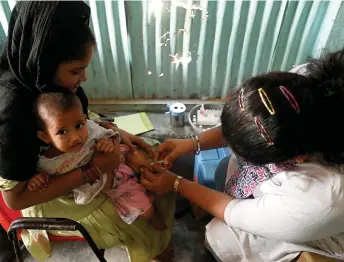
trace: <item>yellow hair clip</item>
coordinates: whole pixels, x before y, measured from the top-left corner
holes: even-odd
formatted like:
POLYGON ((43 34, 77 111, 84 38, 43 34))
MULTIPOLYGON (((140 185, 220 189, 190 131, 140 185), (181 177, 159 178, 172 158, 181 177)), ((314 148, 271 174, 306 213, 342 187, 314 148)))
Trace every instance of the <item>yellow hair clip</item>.
POLYGON ((266 108, 272 116, 273 115, 275 114, 275 112, 274 108, 269 98, 266 93, 263 89, 264 88, 259 88, 258 91, 261 99, 266 108))

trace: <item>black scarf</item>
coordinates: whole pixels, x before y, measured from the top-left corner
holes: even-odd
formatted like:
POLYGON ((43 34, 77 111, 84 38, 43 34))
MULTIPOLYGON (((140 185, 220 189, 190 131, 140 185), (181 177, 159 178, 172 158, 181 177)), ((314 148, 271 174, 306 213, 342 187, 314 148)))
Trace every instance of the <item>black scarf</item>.
MULTIPOLYGON (((0 58, 0 177, 16 181, 24 181, 30 179, 36 172, 37 157, 39 152, 39 143, 36 133, 36 125, 32 110, 32 103, 40 92, 62 89, 60 87, 54 86, 52 82, 57 67, 61 61, 61 55, 69 41, 64 37, 66 31, 77 30, 78 26, 89 22, 90 10, 88 6, 81 1, 35 1, 31 2, 21 1, 16 4, 12 12, 9 24, 8 35, 5 46, 0 58)), ((88 104, 87 97, 80 87, 77 94, 82 103, 85 114, 88 104)))

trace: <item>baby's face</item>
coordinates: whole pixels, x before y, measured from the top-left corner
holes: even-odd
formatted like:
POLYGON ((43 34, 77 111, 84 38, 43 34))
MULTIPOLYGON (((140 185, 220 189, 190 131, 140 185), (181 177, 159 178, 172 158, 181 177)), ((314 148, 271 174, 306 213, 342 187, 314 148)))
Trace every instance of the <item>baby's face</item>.
POLYGON ((53 115, 45 122, 46 128, 45 135, 49 141, 46 141, 60 151, 65 153, 70 152, 79 152, 83 147, 87 141, 88 137, 87 121, 85 116, 83 113, 82 108, 76 107, 68 111, 57 115, 53 115))
POLYGON ((127 164, 130 168, 132 168, 135 172, 139 172, 140 170, 140 168, 148 168, 150 163, 148 155, 143 151, 138 149, 133 149, 128 152, 126 156, 127 164))

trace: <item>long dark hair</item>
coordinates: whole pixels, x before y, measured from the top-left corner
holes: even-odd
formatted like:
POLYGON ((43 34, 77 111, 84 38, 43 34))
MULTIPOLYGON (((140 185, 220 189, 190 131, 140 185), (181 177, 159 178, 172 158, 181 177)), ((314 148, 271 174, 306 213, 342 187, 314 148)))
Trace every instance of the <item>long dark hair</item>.
POLYGON ((254 164, 278 163, 283 162, 299 155, 321 152, 328 161, 343 163, 342 154, 344 150, 344 138, 339 127, 339 122, 344 113, 344 50, 328 54, 318 59, 311 59, 307 67, 307 76, 284 72, 274 72, 254 77, 245 82, 242 86, 231 91, 230 98, 225 104, 221 118, 223 133, 233 151, 241 157, 254 164), (263 100, 270 102, 274 111, 272 115, 265 105, 263 100), (295 100, 298 108, 295 108, 295 100), (262 89, 264 93, 262 98, 262 89))

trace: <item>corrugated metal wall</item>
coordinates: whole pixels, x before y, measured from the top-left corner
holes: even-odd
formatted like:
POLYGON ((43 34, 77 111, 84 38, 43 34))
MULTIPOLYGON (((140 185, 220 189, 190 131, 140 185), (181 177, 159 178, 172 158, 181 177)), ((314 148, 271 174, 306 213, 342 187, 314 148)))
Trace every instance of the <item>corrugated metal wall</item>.
POLYGON ((87 94, 92 98, 132 98, 133 96, 131 77, 129 46, 129 38, 127 28, 124 1, 102 1, 90 0, 85 2, 91 7, 91 24, 97 43, 97 51, 91 65, 88 69, 88 81, 84 84, 87 94))
POLYGON ((303 63, 308 56, 314 54, 325 45, 340 6, 342 2, 336 1, 328 2, 322 1, 201 1, 196 4, 192 1, 180 1, 164 2, 154 0, 148 1, 127 3, 128 17, 128 31, 136 45, 132 44, 132 75, 134 97, 161 97, 181 98, 210 97, 224 97, 229 89, 250 76, 272 70, 287 70, 295 64, 303 63), (182 56, 185 63, 170 63, 176 60, 174 56, 182 56))
MULTIPOLYGON (((89 69, 89 81, 84 85, 90 98, 110 99, 115 98, 184 98, 225 97, 229 89, 251 76, 271 70, 289 70, 293 65, 303 63, 309 55, 319 55, 322 48, 327 46, 331 48, 340 46, 336 38, 344 39, 343 26, 338 24, 342 20, 344 10, 342 1, 223 1, 200 1, 184 0, 162 1, 158 0, 128 1, 102 1, 88 0, 92 13, 92 27, 98 43, 97 53, 89 69)), ((0 1, 0 35, 3 42, 7 27, 10 11, 16 1, 0 1)))

